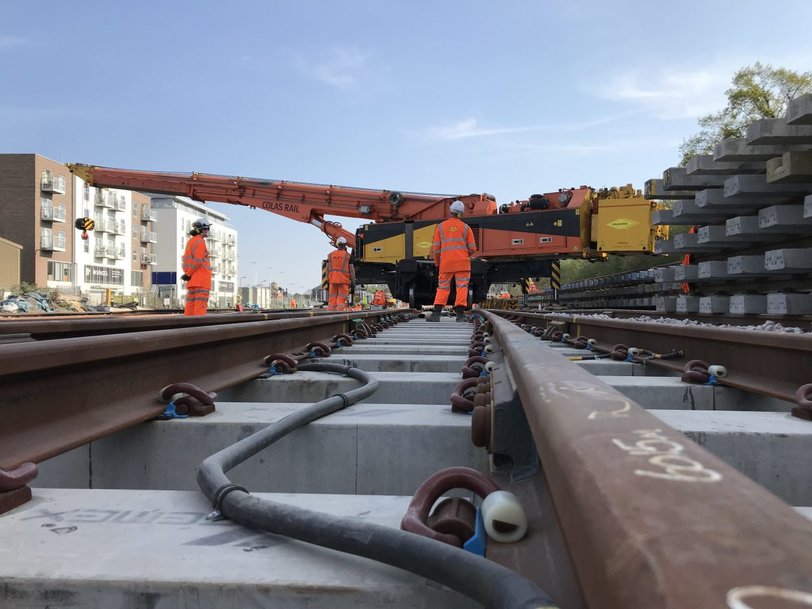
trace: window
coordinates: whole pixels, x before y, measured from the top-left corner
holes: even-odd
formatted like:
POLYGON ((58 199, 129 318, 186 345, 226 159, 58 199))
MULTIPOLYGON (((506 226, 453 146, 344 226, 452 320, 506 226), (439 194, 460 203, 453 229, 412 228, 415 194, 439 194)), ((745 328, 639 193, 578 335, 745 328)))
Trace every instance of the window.
POLYGON ((85 283, 96 284, 123 285, 123 270, 110 267, 100 266, 96 266, 86 265, 84 271, 85 279, 85 283))
POLYGON ((139 208, 139 204, 137 201, 133 201, 133 217, 137 217, 138 215, 139 208))
POLYGON ((143 287, 143 271, 133 270, 131 272, 131 285, 135 287, 143 287))
POLYGON ((88 238, 87 240, 83 240, 83 250, 85 253, 89 253, 90 249, 90 241, 88 238))
POLYGON ((60 174, 57 178, 57 185, 61 193, 65 191, 65 177, 61 175, 60 174))
POLYGON ((86 182, 83 187, 83 197, 84 201, 89 201, 90 195, 90 187, 86 182))
POLYGON ((53 206, 52 199, 45 197, 41 197, 41 218, 45 220, 53 220, 53 206))
POLYGON ((48 261, 47 276, 48 280, 64 282, 72 282, 72 263, 53 261, 48 261))

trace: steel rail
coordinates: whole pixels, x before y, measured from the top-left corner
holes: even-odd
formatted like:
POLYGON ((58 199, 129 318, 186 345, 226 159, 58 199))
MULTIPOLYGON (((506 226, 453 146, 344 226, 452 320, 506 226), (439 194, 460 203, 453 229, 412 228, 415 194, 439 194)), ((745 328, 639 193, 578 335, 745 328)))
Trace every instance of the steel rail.
POLYGON ((143 314, 133 315, 126 313, 111 315, 83 316, 48 318, 44 317, 0 319, 0 337, 8 335, 27 335, 34 340, 46 340, 127 332, 239 323, 258 321, 330 315, 334 312, 310 310, 298 310, 296 311, 275 311, 251 313, 243 312, 239 313, 231 312, 209 314, 204 316, 185 316, 181 314, 143 314))
POLYGON ((773 609, 798 609, 798 597, 812 598, 812 524, 787 504, 688 439, 609 386, 560 355, 542 346, 538 339, 493 312, 486 312, 523 406, 583 593, 589 609, 683 609, 687 607, 751 607, 743 599, 755 594, 753 606, 769 606, 773 609))
POLYGON ((297 318, 137 332, 120 335, 95 336, 0 345, 0 469, 11 470, 26 462, 37 463, 109 434, 154 418, 165 410, 158 397, 163 388, 179 382, 192 383, 205 392, 215 392, 254 378, 264 372, 263 359, 267 355, 301 349, 310 342, 327 341, 336 334, 347 333, 353 320, 358 318, 370 322, 390 313, 384 311, 345 313, 297 318))
POLYGON ((651 360, 646 364, 680 372, 689 360, 699 360, 725 366, 728 374, 721 382, 725 385, 791 402, 800 387, 812 381, 812 335, 746 330, 705 326, 695 326, 652 323, 587 316, 560 314, 535 314, 512 311, 504 313, 513 318, 519 318, 530 324, 559 321, 565 325, 572 338, 582 336, 595 339, 601 347, 610 349, 614 344, 625 344, 658 353, 666 353, 676 349, 683 351, 684 357, 667 360, 651 360))

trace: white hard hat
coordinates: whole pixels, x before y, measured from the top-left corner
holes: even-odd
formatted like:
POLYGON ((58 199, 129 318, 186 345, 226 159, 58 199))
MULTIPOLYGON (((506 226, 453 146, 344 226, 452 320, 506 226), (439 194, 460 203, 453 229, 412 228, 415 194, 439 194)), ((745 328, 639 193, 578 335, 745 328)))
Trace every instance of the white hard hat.
POLYGON ((194 228, 201 229, 207 229, 211 227, 210 221, 204 217, 201 217, 194 221, 192 225, 194 228))
POLYGON ((450 204, 450 213, 460 214, 464 212, 464 206, 463 202, 459 200, 456 200, 450 204))
POLYGON ((346 238, 342 236, 341 236, 337 238, 336 243, 339 245, 346 244, 347 242, 346 238))

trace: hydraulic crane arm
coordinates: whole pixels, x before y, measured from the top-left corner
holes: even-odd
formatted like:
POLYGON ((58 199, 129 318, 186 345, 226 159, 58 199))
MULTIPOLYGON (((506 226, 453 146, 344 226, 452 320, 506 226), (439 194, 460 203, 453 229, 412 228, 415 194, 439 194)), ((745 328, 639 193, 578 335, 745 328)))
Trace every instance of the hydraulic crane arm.
POLYGON ((372 222, 444 219, 447 215, 448 203, 458 198, 466 204, 466 212, 473 215, 496 214, 496 203, 490 195, 440 195, 357 188, 196 173, 187 174, 119 169, 80 164, 68 164, 69 170, 91 185, 189 197, 194 200, 227 203, 262 209, 302 222, 313 224, 334 240, 343 235, 352 248, 355 244, 355 236, 342 228, 340 224, 325 220, 326 215, 360 218, 372 222))

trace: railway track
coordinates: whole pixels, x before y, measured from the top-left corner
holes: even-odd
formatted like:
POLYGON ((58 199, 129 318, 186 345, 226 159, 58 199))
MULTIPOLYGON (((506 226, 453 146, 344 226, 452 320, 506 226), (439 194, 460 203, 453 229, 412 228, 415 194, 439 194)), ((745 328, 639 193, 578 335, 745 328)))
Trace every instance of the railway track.
MULTIPOLYGON (((567 608, 704 607, 795 609, 812 605, 812 482, 806 465, 812 434, 804 404, 792 401, 809 369, 808 337, 763 337, 754 332, 640 327, 632 322, 577 316, 488 311, 471 324, 427 324, 417 317, 377 312, 257 319, 251 314, 212 316, 205 325, 169 327, 161 320, 67 322, 61 327, 8 327, 31 340, 0 345, 0 509, 1 608, 31 606, 59 596, 78 606, 115 606, 148 601, 154 606, 391 606, 395 607, 558 606, 567 608), (487 544, 486 562, 435 541, 408 545, 414 534, 397 532, 417 490, 439 472, 450 476, 437 492, 467 499, 490 491, 490 483, 513 493, 527 518, 527 533, 519 542, 487 544), (229 484, 208 483, 201 464, 211 455, 264 433, 278 442, 232 470, 229 484), (725 366, 730 373, 711 383, 683 382, 680 374, 691 359, 725 366), (334 397, 337 412, 285 433, 275 427, 334 397), (620 342, 642 350, 622 361, 610 356, 620 342), (356 403, 352 393, 375 381, 375 390, 356 403), (214 507, 225 520, 206 520, 218 492, 214 507), (168 400, 178 414, 201 415, 169 419, 168 400), (342 373, 307 368, 330 365, 342 373), (114 560, 105 557, 115 539, 114 560)), ((425 520, 439 531, 465 537, 476 530, 476 519, 459 498, 425 520)))

